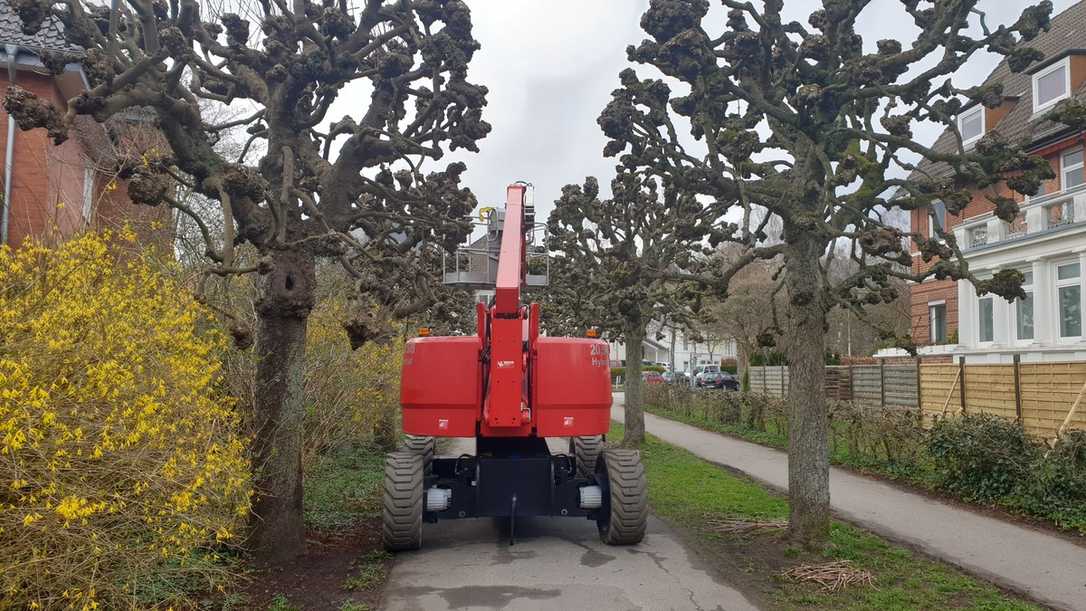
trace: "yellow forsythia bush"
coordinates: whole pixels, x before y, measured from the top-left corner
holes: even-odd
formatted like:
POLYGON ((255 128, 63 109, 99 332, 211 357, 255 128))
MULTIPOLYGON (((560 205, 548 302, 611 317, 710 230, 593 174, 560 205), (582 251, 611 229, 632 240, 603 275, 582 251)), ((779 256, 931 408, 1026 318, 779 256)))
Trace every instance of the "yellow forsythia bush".
POLYGON ((207 312, 170 278, 157 272, 152 260, 131 252, 133 236, 121 234, 117 242, 129 241, 127 255, 111 249, 109 236, 85 235, 53 249, 35 245, 0 250, 0 586, 0 608, 119 609, 192 605, 171 584, 186 582, 201 588, 214 587, 222 572, 213 550, 236 539, 249 510, 250 480, 245 444, 239 434, 231 400, 221 395, 220 355, 226 345, 207 312))

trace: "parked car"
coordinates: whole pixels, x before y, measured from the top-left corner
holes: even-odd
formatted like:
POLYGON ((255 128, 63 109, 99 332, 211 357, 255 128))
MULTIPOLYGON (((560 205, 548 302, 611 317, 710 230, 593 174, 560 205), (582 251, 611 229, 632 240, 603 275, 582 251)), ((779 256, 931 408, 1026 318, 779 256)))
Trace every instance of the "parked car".
POLYGON ((721 373, 720 367, 717 365, 707 365, 699 367, 695 371, 694 380, 695 386, 700 385, 699 383, 703 376, 721 373))
POLYGON ((642 372, 642 379, 645 384, 663 384, 668 382, 661 373, 655 372, 642 372))
POLYGON ((673 372, 669 371, 662 374, 666 382, 670 384, 675 384, 686 385, 690 383, 685 373, 679 372, 673 372))
POLYGON ((697 387, 730 390, 739 390, 739 382, 734 375, 718 371, 716 372, 704 372, 698 376, 697 387))

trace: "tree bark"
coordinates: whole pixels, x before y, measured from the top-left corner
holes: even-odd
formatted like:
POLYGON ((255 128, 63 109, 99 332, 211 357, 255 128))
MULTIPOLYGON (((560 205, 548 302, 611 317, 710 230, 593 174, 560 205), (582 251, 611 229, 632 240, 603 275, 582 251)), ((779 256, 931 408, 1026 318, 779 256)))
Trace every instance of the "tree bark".
POLYGON ((642 380, 641 375, 643 347, 643 341, 645 334, 644 324, 631 328, 625 330, 626 354, 626 372, 624 419, 625 429, 622 445, 626 447, 639 447, 645 440, 645 431, 642 393, 642 380))
POLYGON ((267 563, 281 562, 299 556, 304 549, 303 489, 301 455, 304 411, 303 381, 307 319, 314 304, 315 284, 315 265, 312 256, 306 253, 281 251, 273 254, 273 270, 265 277, 262 295, 256 306, 258 317, 256 348, 257 361, 254 400, 254 437, 253 460, 255 491, 248 545, 257 560, 267 563))
POLYGON ((748 369, 750 366, 750 355, 751 351, 747 346, 745 342, 737 341, 737 376, 741 383, 746 382, 741 389, 745 392, 749 392, 749 382, 748 369))
POLYGON ((790 504, 789 533, 792 539, 808 549, 818 548, 828 540, 830 527, 829 463, 827 412, 824 394, 824 353, 826 326, 826 314, 820 295, 819 259, 822 254, 821 245, 810 239, 791 246, 786 257, 786 277, 791 303, 790 311, 795 320, 794 337, 789 349, 789 490, 790 504))

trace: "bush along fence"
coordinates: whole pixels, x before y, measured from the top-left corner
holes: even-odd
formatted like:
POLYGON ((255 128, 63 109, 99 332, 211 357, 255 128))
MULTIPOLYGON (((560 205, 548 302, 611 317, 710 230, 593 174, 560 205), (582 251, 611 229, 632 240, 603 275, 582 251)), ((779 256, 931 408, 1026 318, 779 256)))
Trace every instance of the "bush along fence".
MULTIPOLYGON (((1021 363, 1016 356, 1012 364, 971 364, 962 356, 956 362, 942 363, 913 362, 842 366, 827 366, 825 390, 828 399, 852 401, 865 406, 920 410, 927 425, 950 415, 983 414, 997 416, 1013 421, 1030 435, 1050 440, 1070 430, 1086 430, 1086 362, 1048 363, 1021 363)), ((751 393, 778 399, 787 397, 788 375, 787 366, 750 367, 749 377, 751 393)))
MULTIPOLYGON (((919 409, 882 407, 872 401, 829 400, 829 426, 832 462, 939 490, 966 501, 997 506, 1086 535, 1086 431, 1067 431, 1052 448, 1042 443, 1012 420, 992 414, 950 412, 945 418, 925 419, 919 409)), ((767 392, 694 391, 684 385, 651 385, 644 388, 645 407, 650 412, 703 428, 736 436, 781 449, 787 447, 787 407, 782 399, 767 392)), ((753 367, 750 374, 753 388, 756 375, 753 367)))

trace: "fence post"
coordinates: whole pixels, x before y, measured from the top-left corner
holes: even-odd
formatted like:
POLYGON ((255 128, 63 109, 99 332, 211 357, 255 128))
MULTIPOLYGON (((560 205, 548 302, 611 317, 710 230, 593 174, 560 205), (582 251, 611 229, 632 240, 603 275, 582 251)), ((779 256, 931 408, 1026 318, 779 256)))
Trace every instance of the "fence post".
POLYGON ((786 366, 779 366, 778 370, 780 374, 780 395, 783 401, 786 397, 786 393, 785 382, 784 380, 785 376, 786 366))
POLYGON ((1015 398, 1016 414, 1018 423, 1020 427, 1024 426, 1023 421, 1020 380, 1020 354, 1013 354, 1014 378, 1015 398))
POLYGON ((917 408, 922 414, 922 387, 921 380, 922 382, 921 371, 922 357, 917 356, 916 361, 916 390, 917 408))
POLYGON ((885 408, 886 404, 885 389, 885 359, 879 359, 880 385, 880 406, 885 408))
POLYGON ((853 365, 850 359, 848 366, 848 400, 850 401, 854 400, 853 373, 853 365))
POLYGON ((965 356, 963 355, 959 357, 959 382, 961 413, 966 415, 966 379, 965 356))

